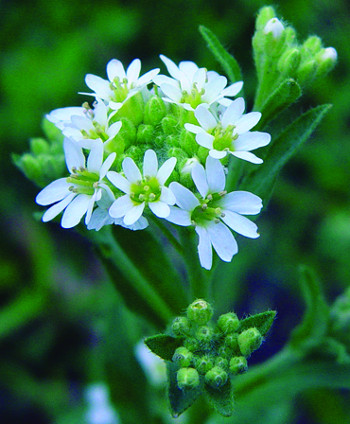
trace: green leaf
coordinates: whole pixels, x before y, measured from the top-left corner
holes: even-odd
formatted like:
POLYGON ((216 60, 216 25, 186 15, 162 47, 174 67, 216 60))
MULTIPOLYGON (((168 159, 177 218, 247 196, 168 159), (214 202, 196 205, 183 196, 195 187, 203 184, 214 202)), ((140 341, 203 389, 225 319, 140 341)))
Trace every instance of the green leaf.
POLYGON ((175 351, 178 347, 182 346, 183 342, 183 338, 177 338, 164 334, 158 334, 153 336, 146 338, 144 342, 150 350, 164 360, 171 361, 175 351))
POLYGON ((218 39, 209 29, 204 26, 200 26, 199 30, 204 39, 207 43, 210 50, 216 59, 221 65, 227 75, 232 83, 238 81, 242 81, 242 77, 239 65, 235 58, 227 52, 218 39))
POLYGON ((253 327, 257 328, 262 336, 266 335, 272 325, 275 318, 277 311, 267 311, 257 314, 248 317, 240 321, 241 324, 239 330, 240 332, 253 327))
POLYGON ((205 386, 205 395, 209 402, 215 409, 218 413, 226 417, 232 416, 233 412, 233 390, 230 378, 227 382, 223 387, 216 389, 209 386, 205 386))
POLYGON ((324 341, 324 342, 321 349, 322 352, 328 353, 336 358, 337 363, 342 364, 350 364, 350 355, 347 350, 347 347, 341 342, 332 337, 327 337, 324 341))
POLYGON ((267 123, 276 117, 280 113, 287 108, 292 104, 298 100, 302 93, 301 89, 298 83, 294 80, 290 78, 282 82, 267 99, 260 110, 262 116, 258 124, 256 125, 255 130, 259 130, 265 127, 267 123))
POLYGON ((322 343, 327 331, 329 319, 329 308, 324 298, 320 283, 310 268, 303 266, 299 269, 301 274, 299 283, 300 283, 302 293, 306 306, 303 318, 301 322, 293 331, 291 335, 290 344, 292 347, 306 350, 318 346, 322 343))
POLYGON ((282 132, 273 142, 263 164, 259 165, 259 167, 244 178, 239 188, 241 190, 248 190, 259 196, 263 199, 265 206, 271 195, 275 181, 280 171, 283 167, 309 137, 319 124, 333 105, 325 104, 316 107, 308 111, 299 117, 282 132))
POLYGON ((168 398, 170 403, 170 407, 172 415, 175 418, 180 415, 194 403, 203 392, 204 383, 202 377, 198 387, 194 389, 185 391, 178 389, 177 383, 176 374, 179 368, 175 363, 171 362, 167 362, 168 388, 168 398))

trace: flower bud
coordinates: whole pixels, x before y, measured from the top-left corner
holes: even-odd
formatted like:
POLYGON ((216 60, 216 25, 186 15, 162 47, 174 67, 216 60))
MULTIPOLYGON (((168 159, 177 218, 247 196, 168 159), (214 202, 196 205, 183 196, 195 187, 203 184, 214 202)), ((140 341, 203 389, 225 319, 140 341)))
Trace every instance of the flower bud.
POLYGON ((220 316, 217 322, 218 326, 223 333, 226 334, 235 332, 239 327, 240 323, 238 318, 236 314, 232 312, 230 312, 220 316))
POLYGON ((196 153, 198 149, 198 144, 195 139, 195 135, 185 130, 183 130, 180 135, 180 140, 179 140, 181 148, 190 156, 194 156, 196 153))
POLYGON ((50 148, 48 143, 45 139, 41 138, 31 138, 30 141, 30 148, 32 153, 37 156, 38 155, 46 153, 48 153, 50 148))
POLYGON ((136 139, 138 143, 150 143, 152 142, 154 138, 153 134, 154 130, 154 128, 152 125, 140 124, 137 130, 137 132, 136 139))
POLYGON ((301 57, 300 53, 298 48, 293 48, 288 50, 281 56, 281 57, 278 62, 278 68, 280 72, 286 74, 284 75, 288 76, 292 77, 296 71, 299 66, 301 57))
POLYGON ((275 39, 276 39, 280 38, 284 30, 284 27, 282 23, 275 17, 274 17, 270 19, 266 24, 263 31, 266 35, 267 34, 271 33, 275 39))
POLYGON ((241 356, 236 356, 238 357, 234 357, 230 360, 230 364, 229 368, 230 372, 234 375, 247 371, 248 366, 247 365, 247 361, 245 357, 241 356))
POLYGON ((42 175, 42 171, 43 171, 37 158, 33 157, 31 154, 28 153, 24 154, 20 157, 19 156, 14 158, 16 164, 26 176, 28 178, 32 180, 37 182, 41 180, 42 175))
POLYGON ((230 349, 230 350, 234 350, 237 351, 239 347, 238 344, 238 335, 236 334, 230 334, 226 336, 224 340, 224 345, 230 349))
POLYGON ((186 367, 190 366, 193 356, 192 352, 191 352, 186 348, 182 346, 182 347, 177 348, 174 353, 172 360, 176 363, 181 367, 186 367))
POLYGON ((196 357, 194 360, 194 365, 197 370, 200 374, 204 374, 214 367, 214 359, 211 357, 207 355, 204 356, 200 357, 196 357))
POLYGON ((213 313, 211 305, 209 303, 202 299, 196 299, 187 309, 187 316, 189 320, 195 322, 195 323, 200 325, 204 325, 209 322, 211 318, 213 313))
POLYGON ((317 36, 311 36, 306 39, 301 48, 301 51, 304 58, 311 58, 316 54, 322 49, 322 43, 321 39, 317 36))
POLYGON ((185 338, 184 345, 189 351, 194 352, 198 350, 199 350, 200 346, 198 341, 196 338, 192 337, 185 338))
POLYGON ((314 79, 316 72, 317 68, 317 64, 315 60, 313 58, 312 60, 302 63, 299 67, 297 71, 297 76, 298 82, 302 84, 306 84, 310 82, 314 79))
POLYGON ((179 129, 179 125, 178 121, 174 116, 170 115, 167 115, 161 120, 161 124, 163 132, 167 135, 173 135, 177 134, 179 129))
POLYGON ((205 382, 213 388, 219 388, 223 386, 227 382, 228 376, 228 375, 225 370, 224 370, 218 366, 215 366, 205 374, 205 382))
POLYGON ((331 71, 334 67, 337 61, 337 51, 332 47, 327 47, 329 48, 322 49, 316 57, 316 60, 318 64, 317 75, 317 76, 321 76, 326 74, 331 71))
POLYGON ((254 327, 252 327, 242 332, 238 337, 238 344, 241 352, 244 356, 248 356, 254 351, 260 347, 263 339, 259 331, 259 330, 254 327))
POLYGON ((167 112, 165 104, 163 100, 158 96, 152 96, 147 102, 145 106, 144 117, 144 122, 145 124, 156 125, 160 123, 165 116, 167 112))
POLYGON ((229 363, 228 360, 220 356, 217 356, 215 360, 215 366, 217 366, 225 370, 225 372, 228 368, 229 363))
POLYGON ((218 355, 224 358, 230 359, 228 358, 232 357, 232 349, 227 346, 223 345, 225 346, 220 346, 218 349, 218 355))
POLYGON ((202 344, 209 344, 213 339, 214 332, 213 331, 211 327, 207 326, 200 326, 196 332, 195 336, 201 345, 202 344))
POLYGON ((199 386, 200 381, 199 380, 199 375, 196 369, 192 368, 182 368, 178 370, 177 375, 177 383, 178 387, 182 390, 190 390, 195 388, 199 386))
POLYGON ((119 119, 122 123, 121 129, 120 130, 115 138, 118 140, 123 140, 124 144, 125 142, 125 147, 127 147, 133 144, 136 137, 136 128, 133 122, 129 119, 125 117, 123 117, 119 119))
POLYGON ((256 27, 259 31, 259 29, 263 29, 266 25, 268 21, 274 18, 276 14, 274 8, 270 6, 266 6, 262 8, 261 8, 257 17, 256 22, 256 27))
POLYGON ((190 335, 191 331, 191 325, 189 321, 186 317, 181 317, 181 316, 175 318, 172 324, 172 330, 175 336, 185 336, 190 335))

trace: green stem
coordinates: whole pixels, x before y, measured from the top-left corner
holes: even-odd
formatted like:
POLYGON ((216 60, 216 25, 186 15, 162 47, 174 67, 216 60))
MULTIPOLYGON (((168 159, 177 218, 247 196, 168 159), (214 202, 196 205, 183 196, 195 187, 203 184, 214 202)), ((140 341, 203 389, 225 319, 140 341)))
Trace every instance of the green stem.
POLYGON ((172 245, 179 254, 183 256, 184 253, 182 245, 180 243, 165 224, 162 221, 162 220, 155 217, 151 216, 152 221, 154 222, 167 238, 172 245))
MULTIPOLYGON (((100 231, 94 233, 94 239, 100 247, 102 253, 108 260, 113 262, 114 266, 123 274, 132 287, 138 294, 149 310, 151 310, 155 316, 157 316, 162 324, 166 326, 173 315, 167 304, 163 300, 157 293, 152 286, 142 274, 138 270, 118 243, 113 236, 111 231, 100 231)), ((117 284, 118 286, 118 282, 113 282, 117 284)))
POLYGON ((191 291, 191 298, 194 299, 199 298, 203 298, 209 301, 209 291, 208 278, 211 273, 204 271, 200 264, 198 256, 197 251, 194 232, 190 229, 185 227, 179 231, 183 249, 183 257, 186 264, 191 291))

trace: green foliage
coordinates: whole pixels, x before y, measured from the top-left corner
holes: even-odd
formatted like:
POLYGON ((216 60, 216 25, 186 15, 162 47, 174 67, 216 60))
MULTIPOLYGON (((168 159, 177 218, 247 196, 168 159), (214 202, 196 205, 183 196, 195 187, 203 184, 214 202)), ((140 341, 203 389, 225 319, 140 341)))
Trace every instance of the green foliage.
POLYGON ((233 389, 230 378, 228 379, 225 385, 217 389, 212 387, 206 387, 205 393, 206 397, 209 402, 215 409, 219 414, 225 417, 229 417, 234 413, 233 404, 233 389))
POLYGON ((250 316, 240 321, 240 325, 239 329, 242 331, 248 329, 252 327, 256 328, 264 337, 271 327, 276 316, 276 311, 266 311, 261 313, 250 316))
POLYGON ((164 334, 156 334, 158 335, 151 336, 145 339, 145 343, 150 350, 155 354, 164 360, 171 361, 177 348, 183 344, 183 339, 174 337, 164 334))

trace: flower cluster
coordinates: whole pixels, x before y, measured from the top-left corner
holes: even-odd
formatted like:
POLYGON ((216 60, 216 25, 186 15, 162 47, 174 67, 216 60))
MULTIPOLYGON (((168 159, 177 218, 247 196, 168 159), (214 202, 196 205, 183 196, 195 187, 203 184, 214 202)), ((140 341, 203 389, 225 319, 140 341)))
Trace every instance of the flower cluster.
POLYGON ((244 113, 245 105, 243 98, 232 99, 242 88, 242 81, 229 85, 225 77, 189 61, 180 62, 178 66, 168 58, 160 55, 170 75, 160 75, 157 68, 140 76, 141 64, 139 58, 132 61, 126 71, 119 60, 113 59, 107 65, 107 80, 89 73, 84 80, 93 93, 83 93, 95 97, 92 107, 86 102, 82 106, 56 109, 46 116, 64 135, 64 155, 69 174, 52 182, 37 195, 36 202, 43 206, 50 206, 42 217, 44 222, 52 220, 62 212, 61 227, 68 228, 76 226, 84 216, 87 229, 99 230, 106 225, 120 225, 133 230, 141 230, 148 226, 148 217, 153 214, 156 219, 164 219, 174 224, 194 228, 199 237, 198 251, 201 265, 208 270, 212 265, 212 246, 223 261, 230 261, 238 249, 231 230, 250 238, 258 237, 256 225, 242 215, 257 215, 262 207, 261 199, 251 193, 240 191, 227 192, 225 188, 228 165, 231 156, 257 164, 263 161, 250 151, 267 145, 270 141, 270 134, 252 130, 262 115, 258 112, 244 113))

